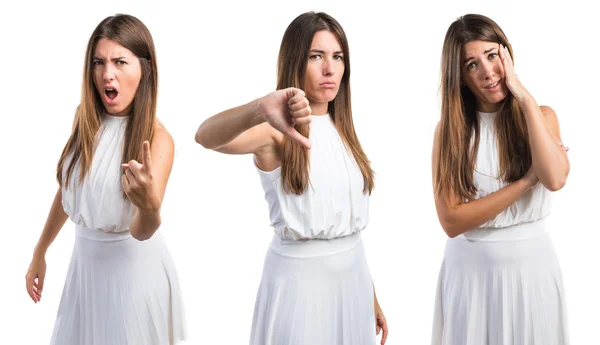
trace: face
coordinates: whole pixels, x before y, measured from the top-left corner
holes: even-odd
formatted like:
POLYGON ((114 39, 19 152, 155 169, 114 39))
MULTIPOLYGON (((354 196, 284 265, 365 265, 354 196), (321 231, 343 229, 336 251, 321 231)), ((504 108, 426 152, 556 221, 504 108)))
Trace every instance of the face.
POLYGON ((96 44, 93 55, 93 76, 95 87, 99 94, 107 113, 111 115, 122 116, 128 115, 132 107, 132 102, 135 96, 141 77, 141 68, 139 60, 132 52, 114 41, 106 38, 101 38, 96 44))
POLYGON ((308 59, 304 82, 304 90, 309 101, 313 114, 320 115, 327 113, 327 106, 330 101, 334 100, 339 90, 341 81, 345 68, 344 55, 340 44, 336 36, 332 33, 326 30, 322 30, 315 33, 311 46, 308 59))
POLYGON ((477 40, 468 42, 463 45, 461 60, 462 64, 461 73, 463 83, 472 91, 476 98, 478 110, 484 112, 496 112, 500 107, 500 102, 505 99, 509 92, 504 77, 504 69, 499 54, 499 49, 500 45, 497 43, 477 40))

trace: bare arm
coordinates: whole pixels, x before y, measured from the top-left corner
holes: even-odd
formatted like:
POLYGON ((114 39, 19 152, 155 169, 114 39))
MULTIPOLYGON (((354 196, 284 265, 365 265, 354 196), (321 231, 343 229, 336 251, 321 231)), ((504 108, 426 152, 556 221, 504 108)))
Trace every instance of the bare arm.
MULTIPOLYGON (((447 197, 434 192, 435 205, 440 223, 447 235, 452 238, 477 227, 492 219, 519 199, 527 191, 537 184, 537 178, 531 169, 524 177, 497 191, 485 197, 468 202, 461 202, 457 197, 451 196, 447 197)), ((434 176, 437 169, 437 164, 436 153, 439 145, 438 138, 438 130, 436 127, 436 132, 434 136, 434 145, 432 157, 432 176, 434 176)))
POLYGON ((549 107, 545 106, 540 107, 532 96, 521 83, 514 72, 514 68, 511 56, 506 47, 500 47, 499 52, 502 59, 506 82, 507 86, 519 104, 523 109, 527 124, 529 141, 532 155, 532 167, 540 181, 548 190, 553 191, 559 190, 565 185, 570 169, 568 158, 562 144, 557 116, 553 110, 549 107))
POLYGON ((160 226, 162 220, 160 211, 168 180, 171 172, 174 156, 174 144, 172 136, 160 125, 155 130, 151 146, 147 141, 143 146, 143 152, 142 165, 135 161, 130 162, 123 177, 123 186, 127 195, 135 206, 134 215, 130 224, 130 231, 133 237, 139 240, 146 240, 152 237, 160 226))
POLYGON ((68 216, 64 211, 62 204, 62 191, 60 186, 56 193, 52 204, 44 227, 34 251, 34 257, 44 257, 49 247, 56 237, 64 225, 68 218, 68 216))
POLYGON ((253 153, 265 146, 273 144, 271 136, 270 126, 265 122, 265 114, 259 98, 249 103, 226 110, 205 120, 199 127, 196 133, 195 138, 196 142, 208 149, 212 149, 219 152, 233 154, 242 154, 253 153))
POLYGON ((310 146, 308 139, 299 134, 294 128, 293 124, 310 123, 310 108, 302 90, 291 88, 282 90, 278 90, 244 105, 226 110, 207 119, 199 127, 195 136, 195 141, 206 148, 229 154, 245 154, 250 153, 259 154, 264 151, 272 151, 281 141, 284 134, 306 146, 310 146))
POLYGON ((54 240, 68 218, 68 216, 64 211, 62 205, 62 191, 60 187, 56 193, 44 227, 34 251, 33 257, 25 277, 26 283, 26 289, 32 300, 36 303, 40 301, 45 279, 46 269, 45 255, 49 247, 54 240))
POLYGON ((539 107, 531 95, 528 99, 520 103, 523 107, 527 123, 529 139, 532 157, 532 166, 541 183, 550 191, 556 191, 561 189, 565 185, 570 169, 570 164, 566 153, 561 146, 562 138, 561 140, 558 120, 555 112, 549 107, 545 106, 539 107))

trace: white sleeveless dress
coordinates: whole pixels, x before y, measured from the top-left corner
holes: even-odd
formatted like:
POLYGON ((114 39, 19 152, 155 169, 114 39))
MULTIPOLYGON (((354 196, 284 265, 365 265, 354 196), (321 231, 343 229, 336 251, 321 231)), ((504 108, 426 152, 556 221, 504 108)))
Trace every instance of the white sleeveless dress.
MULTIPOLYGON (((545 219, 550 213, 550 192, 540 183, 495 217, 478 228, 448 240, 441 269, 435 307, 432 345, 567 345, 568 341, 565 301, 560 268, 553 246, 547 232, 545 219)), ((480 141, 474 176, 477 193, 476 198, 484 197, 508 185, 499 179, 499 163, 494 124, 496 113, 480 113, 480 141)))
POLYGON ((121 183, 121 163, 124 134, 128 118, 104 115, 90 172, 82 184, 78 184, 79 168, 74 169, 69 186, 64 186, 62 190, 62 204, 65 212, 76 225, 76 240, 50 344, 61 345, 165 345, 176 344, 186 338, 185 318, 178 279, 174 264, 159 230, 147 241, 139 241, 133 238, 128 230, 134 207, 123 195, 121 183))
POLYGON ((346 149, 329 115, 314 116, 310 126, 310 138, 312 146, 310 153, 310 184, 302 195, 284 193, 280 167, 270 172, 258 170, 269 207, 271 224, 274 228, 275 234, 265 259, 262 278, 256 300, 250 345, 376 345, 373 287, 360 233, 368 223, 368 194, 363 194, 363 177, 353 157, 346 149))

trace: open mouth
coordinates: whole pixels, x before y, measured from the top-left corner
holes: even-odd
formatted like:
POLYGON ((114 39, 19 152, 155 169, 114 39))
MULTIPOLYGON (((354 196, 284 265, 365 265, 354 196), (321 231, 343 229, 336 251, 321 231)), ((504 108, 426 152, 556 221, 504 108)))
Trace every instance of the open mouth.
POLYGON ((485 89, 491 89, 499 85, 499 84, 501 80, 498 80, 496 83, 486 86, 485 89))
POLYGON ((105 94, 108 99, 113 100, 117 97, 118 93, 118 92, 116 89, 112 88, 109 88, 105 89, 105 94))

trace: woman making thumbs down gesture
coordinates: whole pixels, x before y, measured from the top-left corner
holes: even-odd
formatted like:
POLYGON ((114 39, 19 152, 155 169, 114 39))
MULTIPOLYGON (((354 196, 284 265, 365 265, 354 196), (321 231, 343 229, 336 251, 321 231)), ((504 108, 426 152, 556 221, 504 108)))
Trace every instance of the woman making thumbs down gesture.
POLYGON ((372 169, 354 130, 350 98, 350 66, 348 43, 343 29, 335 19, 324 13, 307 12, 297 17, 288 27, 283 37, 278 60, 277 90, 246 104, 222 112, 209 118, 198 129, 194 139, 204 147, 228 154, 253 154, 269 208, 274 237, 266 256, 253 319, 250 344, 323 345, 361 344, 373 345, 377 342, 376 334, 382 333, 381 344, 385 343, 388 331, 387 322, 376 298, 360 234, 367 225, 369 196, 374 186, 372 169))

